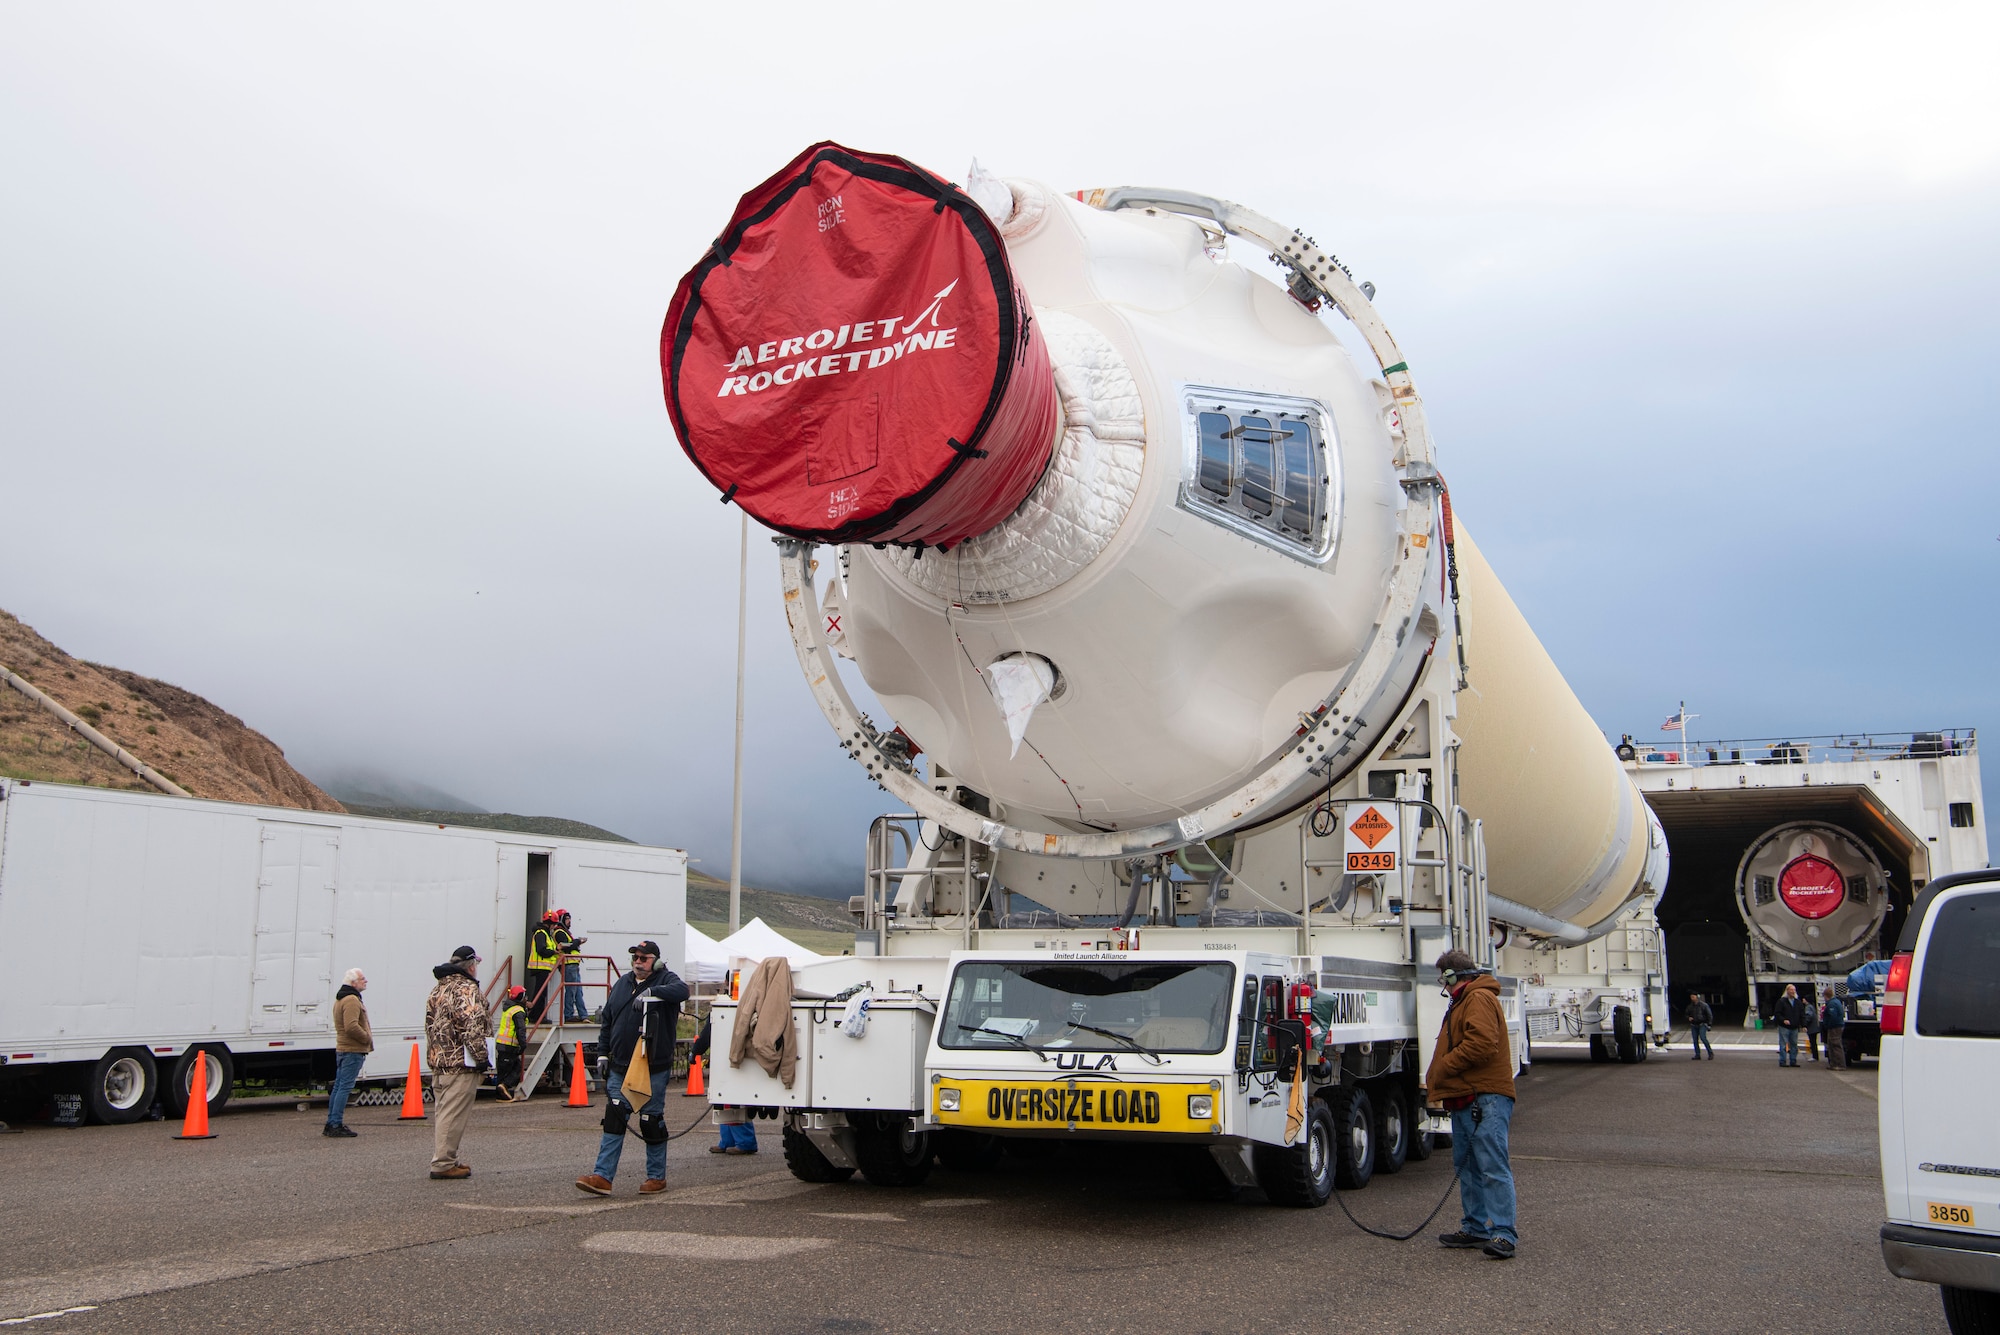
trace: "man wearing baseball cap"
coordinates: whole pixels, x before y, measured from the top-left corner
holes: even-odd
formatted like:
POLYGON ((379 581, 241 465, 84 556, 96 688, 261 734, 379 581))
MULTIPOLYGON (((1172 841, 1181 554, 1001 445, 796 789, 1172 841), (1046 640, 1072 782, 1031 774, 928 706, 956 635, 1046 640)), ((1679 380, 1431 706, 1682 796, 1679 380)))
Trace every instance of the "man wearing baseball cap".
POLYGON ((1512 1259, 1516 1246, 1516 1201, 1507 1140, 1516 1097, 1508 1034, 1497 981, 1466 952, 1452 948, 1435 961, 1441 980, 1451 999, 1425 1081, 1426 1103, 1451 1111, 1453 1164, 1458 1174, 1463 1213, 1460 1229, 1438 1238, 1445 1248, 1478 1248, 1493 1259, 1512 1259))
POLYGON ((434 1153, 430 1173, 431 1179, 462 1179, 470 1176, 471 1168, 458 1159, 459 1144, 487 1067, 488 1012, 476 979, 480 957, 471 945, 458 947, 447 962, 433 968, 435 984, 427 1002, 425 1031, 435 1099, 434 1153))
POLYGON ((577 1188, 593 1194, 610 1195, 633 1109, 634 1095, 625 1089, 628 1067, 643 1053, 649 1094, 638 1109, 638 1132, 645 1146, 646 1176, 638 1190, 649 1195, 663 1190, 669 1133, 664 1121, 664 1099, 672 1064, 680 1007, 691 995, 687 984, 663 965, 658 944, 647 939, 629 948, 632 969, 612 984, 600 1023, 598 1068, 606 1079, 607 1103, 594 1171, 576 1180, 577 1188))

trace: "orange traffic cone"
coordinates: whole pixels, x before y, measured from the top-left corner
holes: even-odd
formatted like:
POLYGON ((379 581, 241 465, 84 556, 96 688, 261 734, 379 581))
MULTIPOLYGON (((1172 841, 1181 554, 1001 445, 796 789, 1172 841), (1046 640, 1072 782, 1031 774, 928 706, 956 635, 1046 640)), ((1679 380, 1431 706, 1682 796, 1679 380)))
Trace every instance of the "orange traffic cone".
POLYGON ((210 1097, 207 1053, 196 1050, 193 1067, 190 1073, 190 1085, 183 1129, 175 1138, 183 1140, 211 1139, 216 1137, 209 1131, 208 1105, 210 1097))
POLYGON ((421 1069, 417 1043, 413 1043, 403 1102, 399 1120, 420 1120, 425 1118, 421 1069))
POLYGON ((590 1103, 582 1043, 578 1041, 575 1045, 574 1058, 567 1107, 590 1107, 590 1103))
POLYGON ((704 1069, 704 1058, 696 1057, 691 1060, 684 1096, 705 1096, 704 1069))

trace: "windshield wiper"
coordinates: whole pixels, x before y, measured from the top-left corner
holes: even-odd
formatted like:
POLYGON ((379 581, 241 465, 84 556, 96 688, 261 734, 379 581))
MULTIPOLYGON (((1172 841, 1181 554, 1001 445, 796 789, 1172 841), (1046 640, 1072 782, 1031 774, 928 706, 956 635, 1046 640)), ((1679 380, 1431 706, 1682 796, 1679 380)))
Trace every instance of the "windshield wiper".
POLYGON ((1070 1028, 1084 1030, 1106 1036, 1123 1043, 1129 1048, 1144 1055, 1156 1066, 1164 1064, 1162 1058, 1152 1050, 1139 1043, 1130 1036, 1111 1029, 1073 1020, 1064 1021, 1070 1028))
POLYGON ((994 1028, 983 1023, 978 1026, 955 1025, 960 1032, 971 1033, 984 1033, 998 1036, 1011 1042, 1016 1046, 1037 1056, 1045 1064, 1050 1060, 1039 1048, 1029 1043, 1020 1035, 1002 1029, 994 1028))

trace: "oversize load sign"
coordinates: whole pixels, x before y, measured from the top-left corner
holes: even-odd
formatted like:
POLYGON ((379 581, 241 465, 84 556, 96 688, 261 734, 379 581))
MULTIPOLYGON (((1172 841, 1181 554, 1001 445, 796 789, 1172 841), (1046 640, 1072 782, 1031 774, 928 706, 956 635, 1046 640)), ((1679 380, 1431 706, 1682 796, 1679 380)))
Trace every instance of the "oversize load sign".
POLYGON ((960 1091, 960 1109, 935 1112, 939 1123, 983 1127, 1170 1132, 1210 1132, 1212 1120, 1193 1121, 1188 1115, 1189 1094, 1211 1094, 1209 1085, 1165 1084, 1140 1085, 1108 1082, 954 1081, 948 1083, 960 1091))
POLYGON ((1345 870, 1350 873, 1388 873, 1397 871, 1396 832, 1397 807, 1392 803, 1351 802, 1346 805, 1345 852, 1345 870))

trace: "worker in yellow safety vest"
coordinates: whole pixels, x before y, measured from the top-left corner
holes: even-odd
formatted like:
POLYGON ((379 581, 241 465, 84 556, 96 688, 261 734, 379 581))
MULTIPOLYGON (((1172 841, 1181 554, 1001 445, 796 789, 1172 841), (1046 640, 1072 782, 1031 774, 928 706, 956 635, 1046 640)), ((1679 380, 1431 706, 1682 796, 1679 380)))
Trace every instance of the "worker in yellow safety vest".
POLYGON ((536 1023, 542 1022, 551 994, 562 985, 549 986, 550 977, 560 973, 560 948, 557 937, 558 923, 556 911, 552 910, 545 913, 530 937, 526 975, 526 987, 530 1015, 536 1023))
POLYGON ((496 1081, 501 1099, 510 1101, 517 1097, 523 1068, 522 1060, 528 1023, 527 1009, 524 1003, 526 989, 520 986, 509 987, 496 1024, 496 1081))

